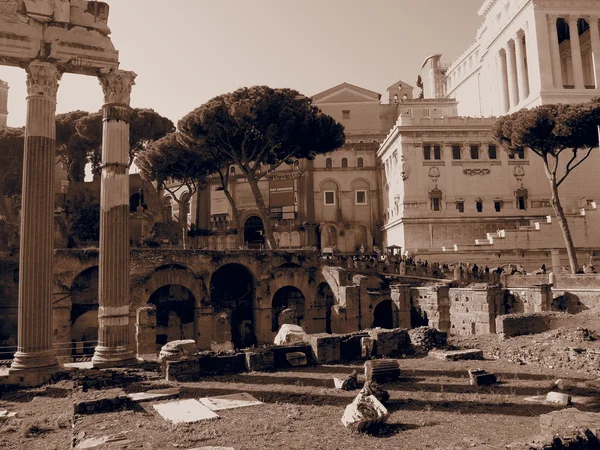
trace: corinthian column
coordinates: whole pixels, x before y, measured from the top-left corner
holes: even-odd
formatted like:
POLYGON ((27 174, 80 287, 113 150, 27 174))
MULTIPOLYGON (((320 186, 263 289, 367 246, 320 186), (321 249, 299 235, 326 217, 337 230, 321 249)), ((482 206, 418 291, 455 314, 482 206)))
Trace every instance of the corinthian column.
POLYGON ((513 108, 517 105, 519 101, 518 95, 518 89, 516 73, 514 47, 510 45, 510 40, 505 48, 506 52, 507 68, 508 81, 509 103, 510 103, 509 108, 513 108))
POLYGON ((95 366, 112 366, 129 364, 136 361, 130 342, 129 323, 129 262, 130 256, 129 219, 129 149, 130 95, 136 74, 132 72, 114 70, 99 77, 104 92, 101 199, 99 282, 98 343, 92 360, 95 366))
POLYGON ((25 133, 21 219, 18 313, 18 348, 9 372, 23 377, 22 384, 41 385, 57 368, 57 360, 52 344, 52 316, 54 225, 54 187, 55 139, 56 127, 55 118, 57 89, 61 74, 55 66, 50 63, 34 61, 27 66, 27 115, 25 133))
POLYGON ((590 34, 592 54, 592 67, 594 75, 595 88, 600 90, 600 43, 599 20, 599 16, 591 16, 587 18, 590 28, 590 34))
POLYGON ((578 27, 578 16, 569 16, 568 19, 570 39, 572 61, 573 73, 575 89, 585 89, 584 83, 582 59, 580 41, 578 27))
POLYGON ((548 16, 550 23, 549 25, 550 29, 550 41, 552 61, 552 68, 554 84, 554 87, 562 89, 564 88, 562 73, 562 68, 560 50, 558 39, 557 25, 557 21, 559 17, 556 15, 550 15, 548 16))

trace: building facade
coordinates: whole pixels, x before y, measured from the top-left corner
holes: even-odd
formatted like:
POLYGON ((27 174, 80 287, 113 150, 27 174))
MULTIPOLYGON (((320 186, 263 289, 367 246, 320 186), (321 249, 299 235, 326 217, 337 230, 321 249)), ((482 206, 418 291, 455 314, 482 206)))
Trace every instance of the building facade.
MULTIPOLYGON (((515 230, 553 214, 550 204, 550 190, 541 158, 526 152, 511 156, 494 145, 490 131, 497 116, 544 104, 583 102, 600 95, 597 58, 600 51, 600 34, 598 30, 600 3, 587 1, 560 2, 521 0, 486 0, 478 12, 485 19, 474 44, 452 64, 441 63, 441 55, 432 55, 424 61, 417 85, 422 88, 423 103, 402 112, 378 152, 382 172, 383 228, 384 245, 398 245, 411 252, 440 250, 444 247, 472 245, 501 230, 515 230), (436 108, 425 107, 425 102, 442 102, 455 101, 456 109, 440 115, 436 108)), ((600 163, 600 155, 594 151, 586 163, 577 168, 576 174, 566 179, 560 190, 562 204, 568 214, 580 215, 580 210, 594 207, 598 197, 596 176, 600 163)), ((576 240, 580 246, 600 247, 600 243, 586 227, 577 226, 576 240)), ((535 243, 542 248, 564 247, 563 241, 548 233, 555 242, 535 243)), ((530 244, 520 241, 520 248, 526 249, 530 244)))

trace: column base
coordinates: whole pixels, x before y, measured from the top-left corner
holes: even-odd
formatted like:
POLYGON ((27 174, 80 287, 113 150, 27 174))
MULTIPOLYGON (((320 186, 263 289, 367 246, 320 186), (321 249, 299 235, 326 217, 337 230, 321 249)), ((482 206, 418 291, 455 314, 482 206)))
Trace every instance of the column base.
POLYGON ((111 347, 97 346, 92 360, 93 367, 98 368, 120 367, 134 365, 138 363, 137 357, 130 349, 123 347, 111 347))
POLYGON ((51 351, 31 353, 19 352, 15 353, 15 357, 9 369, 9 374, 5 384, 18 385, 24 387, 33 387, 40 386, 49 382, 54 374, 58 371, 59 367, 55 351, 51 351))

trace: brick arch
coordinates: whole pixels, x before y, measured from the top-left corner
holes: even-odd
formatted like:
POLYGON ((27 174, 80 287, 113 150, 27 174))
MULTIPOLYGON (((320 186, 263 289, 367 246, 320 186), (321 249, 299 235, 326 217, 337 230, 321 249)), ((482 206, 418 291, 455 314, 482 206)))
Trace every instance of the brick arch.
POLYGON ((375 321, 375 312, 377 308, 381 304, 386 301, 390 301, 393 315, 392 322, 392 327, 399 327, 400 319, 398 307, 394 301, 389 296, 385 296, 372 303, 371 308, 369 308, 368 327, 376 326, 375 321))
POLYGON ((86 271, 94 267, 99 267, 98 261, 91 261, 88 263, 76 268, 78 269, 72 272, 65 281, 64 285, 72 288, 77 278, 86 271))
POLYGON ((179 285, 188 289, 194 296, 195 304, 195 308, 199 308, 207 306, 208 299, 206 286, 201 278, 197 278, 192 272, 185 270, 155 270, 147 281, 138 287, 142 293, 135 299, 132 295, 132 303, 134 302, 136 309, 140 307, 146 306, 151 296, 154 292, 162 287, 169 285, 179 285))
POLYGON ((244 267, 252 276, 252 280, 255 290, 257 287, 257 283, 260 277, 257 275, 257 271, 252 264, 247 264, 244 262, 237 259, 232 260, 228 260, 213 267, 208 275, 206 279, 207 280, 206 285, 207 290, 209 291, 212 280, 214 274, 219 270, 224 267, 228 265, 238 265, 244 267))

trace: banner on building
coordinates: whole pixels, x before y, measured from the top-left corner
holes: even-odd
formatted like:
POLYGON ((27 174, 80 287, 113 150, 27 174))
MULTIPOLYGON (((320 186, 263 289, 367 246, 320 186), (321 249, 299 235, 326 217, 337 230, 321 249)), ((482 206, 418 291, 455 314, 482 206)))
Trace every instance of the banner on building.
POLYGON ((269 206, 272 208, 288 206, 294 206, 294 179, 287 179, 285 180, 271 180, 269 187, 269 206))
POLYGON ((229 202, 223 190, 213 190, 211 193, 211 215, 229 214, 230 207, 229 202))

